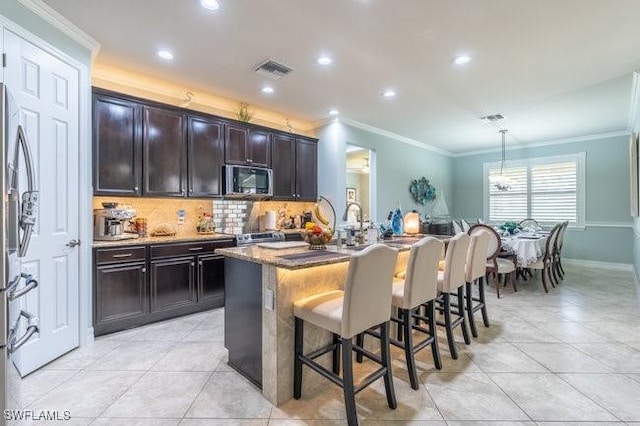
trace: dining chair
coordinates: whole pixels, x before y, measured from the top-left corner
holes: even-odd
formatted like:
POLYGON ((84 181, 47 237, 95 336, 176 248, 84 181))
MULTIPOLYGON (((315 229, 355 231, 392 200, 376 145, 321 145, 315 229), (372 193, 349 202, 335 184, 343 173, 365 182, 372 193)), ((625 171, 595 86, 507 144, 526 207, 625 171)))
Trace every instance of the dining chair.
POLYGON ((455 220, 452 220, 452 226, 454 235, 460 234, 460 233, 464 232, 461 225, 455 220))
MULTIPOLYGON (((398 318, 390 318, 401 327, 398 339, 390 338, 390 343, 404 350, 411 386, 415 390, 419 390, 419 383, 416 370, 415 359, 415 354, 427 346, 431 347, 434 364, 437 369, 442 368, 437 338, 437 331, 435 315, 435 301, 437 294, 438 263, 444 246, 444 242, 432 237, 426 237, 415 243, 411 247, 403 279, 397 279, 393 282, 392 299, 392 307, 398 311, 398 318), (414 331, 427 335, 424 340, 414 343, 414 331), (428 328, 422 327, 421 322, 427 324, 428 328), (421 314, 421 307, 425 308, 425 313, 421 314)), ((364 347, 364 333, 357 335, 357 346, 364 347)), ((369 330, 365 333, 380 339, 380 334, 374 330, 369 330)), ((362 363, 362 353, 357 353, 357 361, 362 363)))
POLYGON ((491 237, 488 232, 482 231, 474 234, 471 238, 466 261, 465 272, 466 287, 465 290, 465 308, 471 331, 473 338, 478 336, 477 328, 475 324, 474 313, 480 310, 482 314, 484 326, 489 327, 489 322, 485 298, 484 281, 486 278, 486 257, 491 237), (473 285, 475 282, 478 287, 478 298, 473 297, 473 285))
POLYGON ((565 233, 569 223, 570 222, 566 221, 562 223, 562 227, 558 236, 556 240, 556 245, 554 251, 554 256, 553 267, 560 279, 564 279, 565 272, 562 266, 561 260, 562 256, 562 251, 565 233))
POLYGON ((444 321, 438 321, 437 324, 445 327, 450 352, 453 359, 458 359, 455 343, 454 334, 454 328, 460 326, 464 338, 465 344, 470 344, 470 338, 468 332, 464 310, 465 266, 470 237, 465 233, 459 233, 450 239, 446 248, 445 261, 445 266, 443 271, 438 271, 438 291, 440 292, 437 301, 437 310, 442 313, 444 317, 444 321), (452 295, 457 298, 456 303, 452 305, 451 300, 452 295))
POLYGON ((552 270, 554 261, 556 242, 562 228, 563 224, 561 223, 555 225, 548 236, 545 245, 545 251, 542 257, 532 264, 528 265, 528 268, 541 271, 541 275, 543 287, 546 293, 548 293, 548 281, 555 289, 555 284, 552 275, 552 270))
POLYGON ((486 267, 486 272, 493 275, 493 282, 496 288, 497 297, 500 298, 500 285, 499 278, 501 274, 504 278, 504 285, 506 285, 508 277, 511 281, 515 292, 517 292, 516 278, 517 264, 515 257, 511 254, 507 257, 498 257, 502 253, 501 237, 494 228, 485 224, 475 224, 470 228, 469 233, 471 236, 482 231, 487 231, 490 235, 490 242, 487 250, 486 267))
POLYGON ((302 395, 302 366, 307 366, 343 389, 348 426, 358 425, 355 399, 354 395, 381 377, 384 381, 388 407, 392 409, 398 407, 392 377, 389 340, 389 323, 391 311, 393 277, 399 251, 382 244, 375 244, 357 253, 352 255, 349 262, 344 291, 336 290, 314 295, 295 301, 293 308, 295 320, 294 331, 294 399, 300 399, 302 395), (308 354, 303 354, 304 328, 305 321, 333 333, 333 343, 308 354), (352 360, 354 351, 362 354, 380 365, 379 369, 371 373, 355 387, 352 360), (352 344, 352 338, 373 327, 380 329, 380 356, 352 344), (333 359, 332 372, 314 359, 333 351, 333 359), (342 379, 339 375, 339 366, 340 352, 342 353, 342 379))
POLYGON ((461 219, 460 221, 463 233, 464 232, 468 232, 469 228, 470 230, 470 225, 465 219, 461 219))
POLYGON ((535 219, 531 218, 527 218, 519 222, 519 224, 518 224, 521 229, 524 229, 528 227, 532 227, 539 228, 539 224, 535 219))

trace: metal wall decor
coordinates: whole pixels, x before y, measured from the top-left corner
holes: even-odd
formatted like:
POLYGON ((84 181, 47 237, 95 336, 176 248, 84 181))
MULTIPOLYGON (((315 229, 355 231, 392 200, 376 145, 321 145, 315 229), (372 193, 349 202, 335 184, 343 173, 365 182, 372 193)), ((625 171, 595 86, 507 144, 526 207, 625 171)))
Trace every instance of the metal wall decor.
POLYGON ((435 187, 430 184, 429 180, 424 177, 412 180, 409 187, 409 190, 414 200, 418 203, 422 205, 429 201, 432 201, 436 199, 436 191, 435 187))

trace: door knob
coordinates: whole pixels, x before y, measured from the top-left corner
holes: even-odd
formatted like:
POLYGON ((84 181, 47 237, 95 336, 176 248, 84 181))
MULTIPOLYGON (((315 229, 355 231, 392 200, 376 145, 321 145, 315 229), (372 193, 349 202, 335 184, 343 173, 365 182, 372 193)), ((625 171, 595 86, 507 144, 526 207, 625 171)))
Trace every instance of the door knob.
POLYGON ((80 240, 74 239, 73 239, 67 243, 66 246, 72 248, 73 248, 80 245, 81 244, 80 240))

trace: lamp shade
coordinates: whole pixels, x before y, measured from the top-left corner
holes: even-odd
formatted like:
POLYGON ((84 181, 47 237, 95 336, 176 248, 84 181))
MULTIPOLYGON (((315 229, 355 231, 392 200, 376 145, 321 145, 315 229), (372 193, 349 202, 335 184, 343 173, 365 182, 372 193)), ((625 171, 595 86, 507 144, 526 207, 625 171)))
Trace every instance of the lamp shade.
POLYGON ((413 211, 414 212, 409 212, 405 215, 404 220, 404 226, 406 234, 418 234, 420 231, 420 217, 417 212, 413 211))

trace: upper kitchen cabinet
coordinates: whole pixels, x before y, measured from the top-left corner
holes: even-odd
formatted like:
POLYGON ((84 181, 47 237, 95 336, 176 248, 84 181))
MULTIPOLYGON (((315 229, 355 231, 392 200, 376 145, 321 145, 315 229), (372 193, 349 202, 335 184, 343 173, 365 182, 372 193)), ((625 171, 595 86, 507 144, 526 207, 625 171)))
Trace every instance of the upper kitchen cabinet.
POLYGON ((317 197, 317 144, 315 140, 299 138, 290 135, 272 134, 274 190, 274 199, 283 200, 306 201, 315 201, 317 197))
POLYGON ((144 167, 143 172, 144 194, 152 196, 168 196, 181 197, 186 195, 186 136, 186 115, 176 110, 147 106, 143 106, 143 135, 142 139, 143 151, 143 161, 144 167))
POLYGON ((237 124, 227 124, 225 132, 225 162, 231 164, 247 165, 259 167, 271 167, 271 141, 268 132, 263 130, 250 128, 249 126, 237 124))
POLYGON ((93 186, 95 195, 114 195, 133 196, 141 194, 142 160, 141 127, 141 109, 138 103, 127 100, 98 91, 94 91, 93 100, 93 186))
POLYGON ((222 195, 221 186, 222 167, 224 163, 224 122, 213 118, 194 116, 189 116, 188 121, 188 181, 190 197, 213 197, 222 195))

